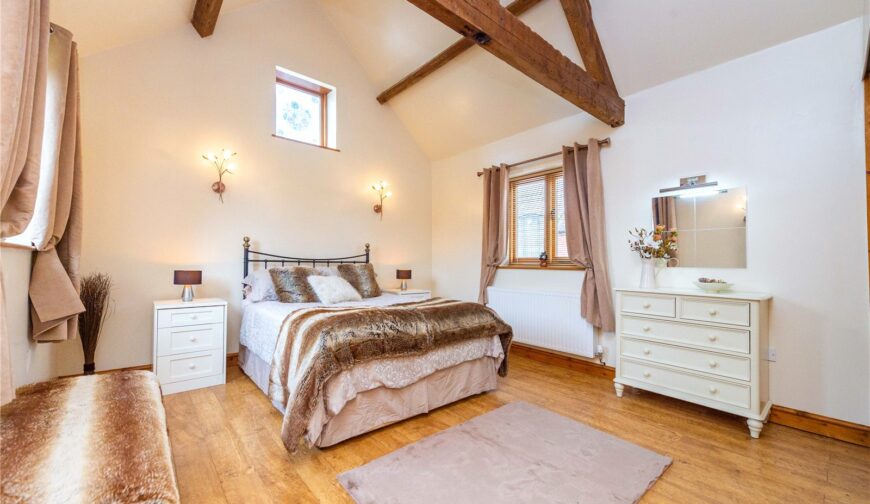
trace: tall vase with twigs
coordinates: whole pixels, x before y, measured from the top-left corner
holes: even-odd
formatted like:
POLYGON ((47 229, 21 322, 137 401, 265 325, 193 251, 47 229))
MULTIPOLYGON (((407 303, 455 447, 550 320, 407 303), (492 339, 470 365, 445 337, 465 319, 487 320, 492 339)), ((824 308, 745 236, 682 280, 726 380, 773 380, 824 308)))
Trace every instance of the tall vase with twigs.
POLYGON ((80 297, 85 308, 84 312, 80 314, 78 328, 84 356, 84 363, 83 370, 85 375, 94 374, 95 370, 94 358, 99 337, 105 320, 108 316, 112 283, 111 278, 108 274, 96 273, 82 277, 80 297))

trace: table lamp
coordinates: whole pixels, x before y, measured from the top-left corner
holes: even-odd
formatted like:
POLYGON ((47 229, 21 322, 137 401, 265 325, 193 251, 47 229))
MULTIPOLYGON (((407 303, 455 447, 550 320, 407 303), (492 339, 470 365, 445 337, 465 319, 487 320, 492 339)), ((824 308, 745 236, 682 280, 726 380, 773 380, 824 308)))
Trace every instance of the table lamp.
POLYGON ((412 279, 412 270, 406 270, 396 269, 396 278, 401 280, 401 284, 400 289, 403 291, 407 290, 407 280, 412 279))
POLYGON ((194 298, 194 294, 192 285, 201 285, 202 276, 202 272, 198 270, 174 270, 174 285, 183 285, 182 298, 182 302, 191 302, 194 298))

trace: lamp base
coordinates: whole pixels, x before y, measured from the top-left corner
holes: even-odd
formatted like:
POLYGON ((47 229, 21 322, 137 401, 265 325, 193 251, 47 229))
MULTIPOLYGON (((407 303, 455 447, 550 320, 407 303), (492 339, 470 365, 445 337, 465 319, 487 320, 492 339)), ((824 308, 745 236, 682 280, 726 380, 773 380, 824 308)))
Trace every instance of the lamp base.
POLYGON ((189 302, 193 301, 194 297, 194 293, 192 285, 184 285, 182 293, 181 298, 183 302, 189 302))
POLYGON ((408 289, 408 285, 406 280, 402 280, 400 285, 400 289, 401 291, 405 291, 408 289))

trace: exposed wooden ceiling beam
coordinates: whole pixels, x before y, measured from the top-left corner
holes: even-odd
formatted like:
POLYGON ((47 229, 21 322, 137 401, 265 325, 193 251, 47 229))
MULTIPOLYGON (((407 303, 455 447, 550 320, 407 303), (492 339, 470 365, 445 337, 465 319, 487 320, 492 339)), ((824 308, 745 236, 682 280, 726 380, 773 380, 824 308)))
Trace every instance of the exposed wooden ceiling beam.
POLYGON ((197 0, 191 21, 192 24, 201 37, 207 37, 213 34, 222 4, 222 0, 197 0))
POLYGON ((624 102, 613 88, 596 80, 580 67, 571 61, 525 24, 499 4, 497 0, 407 0, 464 36, 472 39, 482 47, 534 80, 609 125, 618 126, 624 124, 624 102))
POLYGON ((615 85, 593 21, 589 0, 561 0, 561 4, 570 28, 580 53, 587 72, 595 79, 615 89, 615 85))
MULTIPOLYGON (((463 38, 458 41, 415 70, 404 77, 395 84, 378 95, 377 98, 378 102, 382 104, 424 78, 453 59, 476 44, 471 38, 463 38)), ((515 0, 505 8, 515 15, 518 16, 525 12, 542 0, 515 0)))

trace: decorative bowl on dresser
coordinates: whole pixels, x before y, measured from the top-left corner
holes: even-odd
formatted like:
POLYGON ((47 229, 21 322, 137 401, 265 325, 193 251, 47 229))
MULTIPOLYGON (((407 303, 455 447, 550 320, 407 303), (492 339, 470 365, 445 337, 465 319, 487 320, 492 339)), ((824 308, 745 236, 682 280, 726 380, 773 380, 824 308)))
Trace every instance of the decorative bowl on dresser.
POLYGON ((768 315, 770 295, 758 293, 729 292, 717 294, 673 289, 616 289, 618 293, 616 334, 618 356, 614 381, 617 396, 622 397, 625 385, 669 396, 746 417, 751 437, 758 438, 771 408, 768 390, 768 315))
POLYGON ((226 323, 227 301, 210 297, 187 302, 177 299, 154 302, 153 370, 157 377, 164 395, 196 389, 225 383, 226 371, 226 323))

